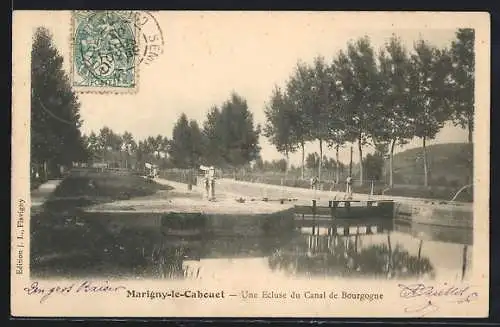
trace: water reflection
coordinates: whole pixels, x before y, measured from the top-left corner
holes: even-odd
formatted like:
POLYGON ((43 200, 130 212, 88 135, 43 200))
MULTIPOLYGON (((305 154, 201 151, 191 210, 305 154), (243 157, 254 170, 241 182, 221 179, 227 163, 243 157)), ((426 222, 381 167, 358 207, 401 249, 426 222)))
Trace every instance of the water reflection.
POLYGON ((377 244, 364 247, 362 244, 363 236, 351 236, 307 235, 301 234, 296 237, 293 242, 284 247, 276 249, 268 259, 270 268, 274 270, 282 270, 289 275, 316 275, 346 277, 411 278, 427 275, 430 279, 434 277, 434 269, 429 259, 425 257, 419 257, 413 256, 398 243, 392 250, 389 235, 387 244, 377 244))
POLYGON ((177 279, 191 279, 204 278, 212 268, 211 276, 227 276, 227 260, 244 263, 228 276, 256 274, 320 277, 368 277, 389 279, 418 278, 435 278, 443 269, 464 276, 468 268, 470 249, 472 242, 472 230, 403 223, 387 219, 319 221, 295 222, 296 230, 284 231, 279 235, 271 237, 212 237, 196 224, 192 226, 171 224, 168 229, 153 231, 143 231, 131 228, 111 228, 104 226, 105 218, 88 220, 79 217, 77 210, 57 213, 45 213, 32 218, 32 251, 31 266, 32 274, 42 276, 60 276, 80 278, 84 276, 177 279), (246 260, 261 257, 262 261, 246 260))

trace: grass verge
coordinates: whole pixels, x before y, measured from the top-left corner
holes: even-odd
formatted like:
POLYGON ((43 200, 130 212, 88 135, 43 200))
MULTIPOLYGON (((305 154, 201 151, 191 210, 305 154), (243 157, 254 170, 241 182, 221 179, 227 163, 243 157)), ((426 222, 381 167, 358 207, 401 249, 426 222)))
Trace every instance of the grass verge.
POLYGON ((171 190, 172 187, 160 184, 132 173, 116 172, 99 172, 88 170, 76 170, 71 172, 57 187, 37 213, 31 217, 31 267, 34 274, 51 266, 57 266, 55 273, 62 273, 70 267, 77 267, 81 270, 92 271, 94 267, 110 262, 115 264, 129 266, 145 262, 142 254, 143 248, 150 248, 151 235, 146 235, 133 231, 124 231, 118 234, 111 231, 103 226, 98 219, 91 220, 82 218, 80 208, 87 205, 134 197, 151 195, 162 190, 171 190))

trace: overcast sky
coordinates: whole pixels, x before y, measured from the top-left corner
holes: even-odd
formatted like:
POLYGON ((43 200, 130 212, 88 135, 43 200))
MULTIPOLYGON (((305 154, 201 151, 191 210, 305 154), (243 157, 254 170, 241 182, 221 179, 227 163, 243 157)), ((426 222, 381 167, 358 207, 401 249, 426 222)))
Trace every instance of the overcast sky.
MULTIPOLYGON (((452 21, 437 18, 430 21, 415 16, 386 16, 374 17, 369 14, 356 16, 337 16, 327 13, 265 13, 207 13, 193 12, 189 13, 155 12, 155 16, 165 39, 164 54, 150 64, 140 66, 139 93, 131 95, 80 94, 81 114, 84 121, 83 129, 85 133, 98 130, 105 125, 120 133, 130 131, 138 140, 157 133, 171 137, 173 125, 182 112, 201 123, 211 106, 222 104, 234 90, 246 99, 257 123, 264 123, 264 107, 269 98, 274 84, 283 85, 292 72, 298 60, 309 62, 319 54, 329 60, 352 39, 367 35, 377 49, 395 32, 410 49, 419 37, 439 47, 448 46, 454 37, 455 27, 452 21)), ((70 34, 70 17, 68 12, 58 12, 45 15, 37 15, 30 23, 34 26, 45 26, 53 33, 55 44, 65 59, 65 67, 69 72, 70 34)), ((447 125, 432 143, 455 142, 465 142, 467 137, 466 131, 447 125)), ((265 138, 261 136, 262 155, 265 160, 282 158, 265 138)), ((305 152, 319 151, 318 143, 310 143, 305 152)), ((347 163, 349 154, 348 148, 341 153, 341 160, 347 163)), ((300 163, 300 152, 291 157, 293 163, 300 163)), ((409 147, 420 146, 416 139, 409 147)), ((357 160, 356 150, 353 160, 357 160)), ((334 155, 331 150, 328 155, 334 155)))

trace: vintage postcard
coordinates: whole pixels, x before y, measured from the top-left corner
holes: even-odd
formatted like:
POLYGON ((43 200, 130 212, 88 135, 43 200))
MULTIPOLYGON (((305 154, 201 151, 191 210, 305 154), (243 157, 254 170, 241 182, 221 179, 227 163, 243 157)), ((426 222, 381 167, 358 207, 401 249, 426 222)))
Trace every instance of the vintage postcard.
POLYGON ((15 11, 13 17, 11 308, 13 316, 57 317, 487 317, 489 301, 489 201, 490 21, 488 13, 393 12, 83 11, 15 11))

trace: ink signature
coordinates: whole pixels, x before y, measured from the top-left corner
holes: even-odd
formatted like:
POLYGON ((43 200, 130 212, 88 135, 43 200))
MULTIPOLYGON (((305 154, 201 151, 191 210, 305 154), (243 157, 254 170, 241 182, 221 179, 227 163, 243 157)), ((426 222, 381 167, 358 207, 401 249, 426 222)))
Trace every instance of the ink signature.
POLYGON ((448 282, 438 286, 429 286, 422 283, 416 283, 414 284, 398 284, 400 291, 399 296, 404 299, 415 299, 412 304, 404 308, 405 313, 413 313, 425 316, 430 314, 439 310, 439 303, 445 301, 449 303, 455 303, 460 304, 473 302, 478 298, 479 294, 468 285, 464 286, 449 285, 448 282))
POLYGON ((72 283, 64 285, 59 285, 44 287, 40 285, 38 281, 33 281, 29 286, 24 288, 25 293, 28 295, 40 296, 40 303, 45 302, 51 295, 56 294, 64 295, 77 293, 96 294, 114 293, 118 292, 122 290, 125 291, 127 287, 120 285, 111 285, 109 281, 99 282, 85 281, 78 283, 72 283))

